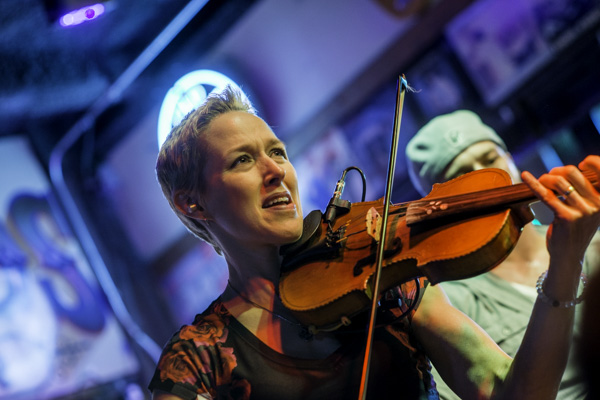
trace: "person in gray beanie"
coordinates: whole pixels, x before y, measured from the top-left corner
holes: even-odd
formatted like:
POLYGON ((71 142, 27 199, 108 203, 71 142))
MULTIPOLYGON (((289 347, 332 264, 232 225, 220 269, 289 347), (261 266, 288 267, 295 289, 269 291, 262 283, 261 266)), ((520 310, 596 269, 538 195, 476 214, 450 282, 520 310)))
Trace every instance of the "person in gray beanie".
MULTIPOLYGON (((452 161, 460 154, 474 144, 482 142, 490 142, 495 145, 498 152, 505 154, 507 150, 505 143, 493 129, 482 122, 478 115, 468 110, 460 110, 436 117, 428 123, 411 139, 406 148, 406 152, 408 163, 408 169, 411 180, 417 190, 424 196, 430 192, 433 184, 446 181, 451 178, 449 168, 452 161)), ((520 181, 519 174, 515 167, 508 171, 514 180, 520 181)))
MULTIPOLYGON (((506 353, 514 357, 522 341, 533 307, 538 296, 536 285, 538 278, 548 268, 549 256, 546 246, 546 226, 529 224, 524 227, 521 236, 514 249, 502 263, 489 272, 472 278, 440 284, 454 306, 466 314, 485 330, 506 353)), ((483 123, 479 116, 469 110, 459 110, 452 113, 435 117, 414 135, 405 149, 410 179, 416 189, 424 196, 430 192, 434 184, 444 182, 468 172, 493 167, 505 170, 515 183, 521 181, 519 171, 503 140, 491 127, 483 123)), ((583 376, 579 371, 575 352, 571 351, 566 369, 556 399, 585 399, 587 391, 583 376)), ((583 270, 587 274, 600 269, 600 236, 596 234, 586 253, 583 270)), ((442 399, 459 399, 434 370, 439 393, 442 399)), ((576 311, 576 322, 573 339, 576 343, 579 337, 579 321, 581 312, 578 307, 576 311)))

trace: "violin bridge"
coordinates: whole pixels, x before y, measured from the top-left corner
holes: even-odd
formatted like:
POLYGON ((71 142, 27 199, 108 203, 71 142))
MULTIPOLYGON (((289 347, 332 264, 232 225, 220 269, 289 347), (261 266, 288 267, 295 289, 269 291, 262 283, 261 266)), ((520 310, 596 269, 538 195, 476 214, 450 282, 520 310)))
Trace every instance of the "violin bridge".
POLYGON ((366 230, 368 235, 372 237, 375 241, 379 242, 381 236, 381 232, 382 220, 380 215, 374 207, 371 207, 366 214, 365 220, 366 224, 366 230))

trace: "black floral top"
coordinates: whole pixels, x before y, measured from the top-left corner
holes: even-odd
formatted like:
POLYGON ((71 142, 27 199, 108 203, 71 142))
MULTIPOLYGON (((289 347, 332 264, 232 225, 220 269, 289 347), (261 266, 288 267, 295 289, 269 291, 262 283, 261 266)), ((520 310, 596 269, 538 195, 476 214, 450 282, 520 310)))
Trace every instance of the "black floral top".
MULTIPOLYGON (((275 351, 263 343, 235 319, 219 300, 215 300, 205 312, 197 316, 192 325, 185 325, 172 337, 165 347, 149 386, 150 390, 159 389, 190 400, 207 398, 230 399, 301 400, 314 399, 350 399, 358 397, 364 352, 365 340, 364 334, 348 333, 340 334, 341 347, 325 359, 304 359, 287 356, 275 351)), ((408 329, 417 304, 424 290, 417 290, 417 285, 415 281, 403 284, 397 289, 401 297, 399 311, 408 311, 407 316, 394 324, 375 329, 368 387, 368 397, 374 399, 437 399, 438 395, 430 371, 429 361, 411 340, 408 329)), ((425 283, 420 280, 421 289, 425 283)))

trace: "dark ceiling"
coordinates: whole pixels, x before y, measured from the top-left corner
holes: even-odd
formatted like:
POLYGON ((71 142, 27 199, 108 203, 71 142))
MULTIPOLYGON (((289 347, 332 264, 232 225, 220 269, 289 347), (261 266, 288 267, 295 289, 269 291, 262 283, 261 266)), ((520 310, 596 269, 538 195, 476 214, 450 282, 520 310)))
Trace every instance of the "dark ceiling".
MULTIPOLYGON (((55 144, 92 106, 106 98, 107 90, 121 79, 127 81, 123 75, 125 71, 141 78, 135 80, 135 85, 147 85, 142 96, 132 96, 133 85, 128 87, 100 106, 104 121, 100 120, 102 131, 120 133, 127 130, 126 121, 113 117, 124 114, 124 109, 147 107, 154 91, 162 88, 160 82, 152 81, 153 71, 162 70, 163 79, 170 79, 169 71, 164 72, 165 65, 177 54, 177 64, 185 63, 186 58, 194 57, 228 26, 243 14, 254 1, 221 1, 195 2, 200 11, 194 10, 187 14, 191 20, 178 26, 170 23, 195 1, 185 0, 113 0, 107 4, 108 12, 96 20, 69 28, 64 28, 50 21, 43 0, 1 0, 0 5, 0 135, 22 134, 29 137, 36 151, 44 163, 55 144), (171 35, 161 43, 152 42, 168 25, 171 35), (199 38, 194 41, 194 52, 185 49, 186 42, 193 34, 199 38), (130 68, 134 60, 139 64, 135 72, 130 68), (144 52, 145 60, 137 59, 144 52)), ((114 141, 109 132, 101 138, 97 146, 114 141)), ((170 65, 172 76, 176 77, 178 72, 170 65)))
MULTIPOLYGON (((211 0, 206 2, 199 0, 111 0, 110 11, 97 20, 67 29, 49 21, 43 0, 1 0, 0 5, 0 135, 22 134, 28 137, 43 164, 47 166, 50 153, 60 139, 84 116, 94 110, 94 157, 100 158, 137 123, 137 119, 157 104, 173 82, 180 77, 183 67, 195 63, 231 27, 256 4, 258 0, 211 0), (194 3, 203 4, 201 11, 188 13, 190 20, 178 27, 172 41, 170 37, 152 51, 148 52, 155 40, 175 18, 194 3), (143 53, 147 56, 133 73, 131 66, 143 53), (127 82, 109 97, 107 91, 123 80, 127 82), (132 72, 126 80, 123 74, 127 71, 132 72)), ((540 125, 539 132, 547 132, 568 124, 585 113, 600 99, 600 76, 596 71, 600 54, 593 29, 577 41, 566 46, 549 66, 535 76, 504 104, 514 111, 527 116, 527 121, 540 125)), ((365 93, 371 92, 399 70, 403 70, 439 38, 442 27, 452 15, 472 2, 467 0, 440 1, 440 6, 394 43, 349 84, 312 119, 315 126, 308 124, 302 127, 301 131, 320 131, 339 117, 352 111, 365 98, 355 96, 357 86, 365 93)), ((491 110, 488 121, 493 122, 499 110, 491 110)), ((322 9, 325 3, 315 3, 322 9)))

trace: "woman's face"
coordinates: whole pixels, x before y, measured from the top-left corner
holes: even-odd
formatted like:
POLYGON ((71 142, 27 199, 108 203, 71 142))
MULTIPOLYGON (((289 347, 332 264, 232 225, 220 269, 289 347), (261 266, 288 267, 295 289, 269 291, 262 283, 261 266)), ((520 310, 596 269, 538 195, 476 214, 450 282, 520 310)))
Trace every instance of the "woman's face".
MULTIPOLYGON (((202 140, 206 150, 204 177, 206 181, 205 190, 198 200, 210 225, 210 230, 222 241, 229 241, 234 244, 243 242, 250 246, 278 246, 296 241, 301 236, 303 219, 299 198, 296 171, 289 161, 283 144, 263 120, 246 112, 233 111, 219 116, 211 122, 202 140)), ((227 248, 227 243, 220 244, 227 248)))

